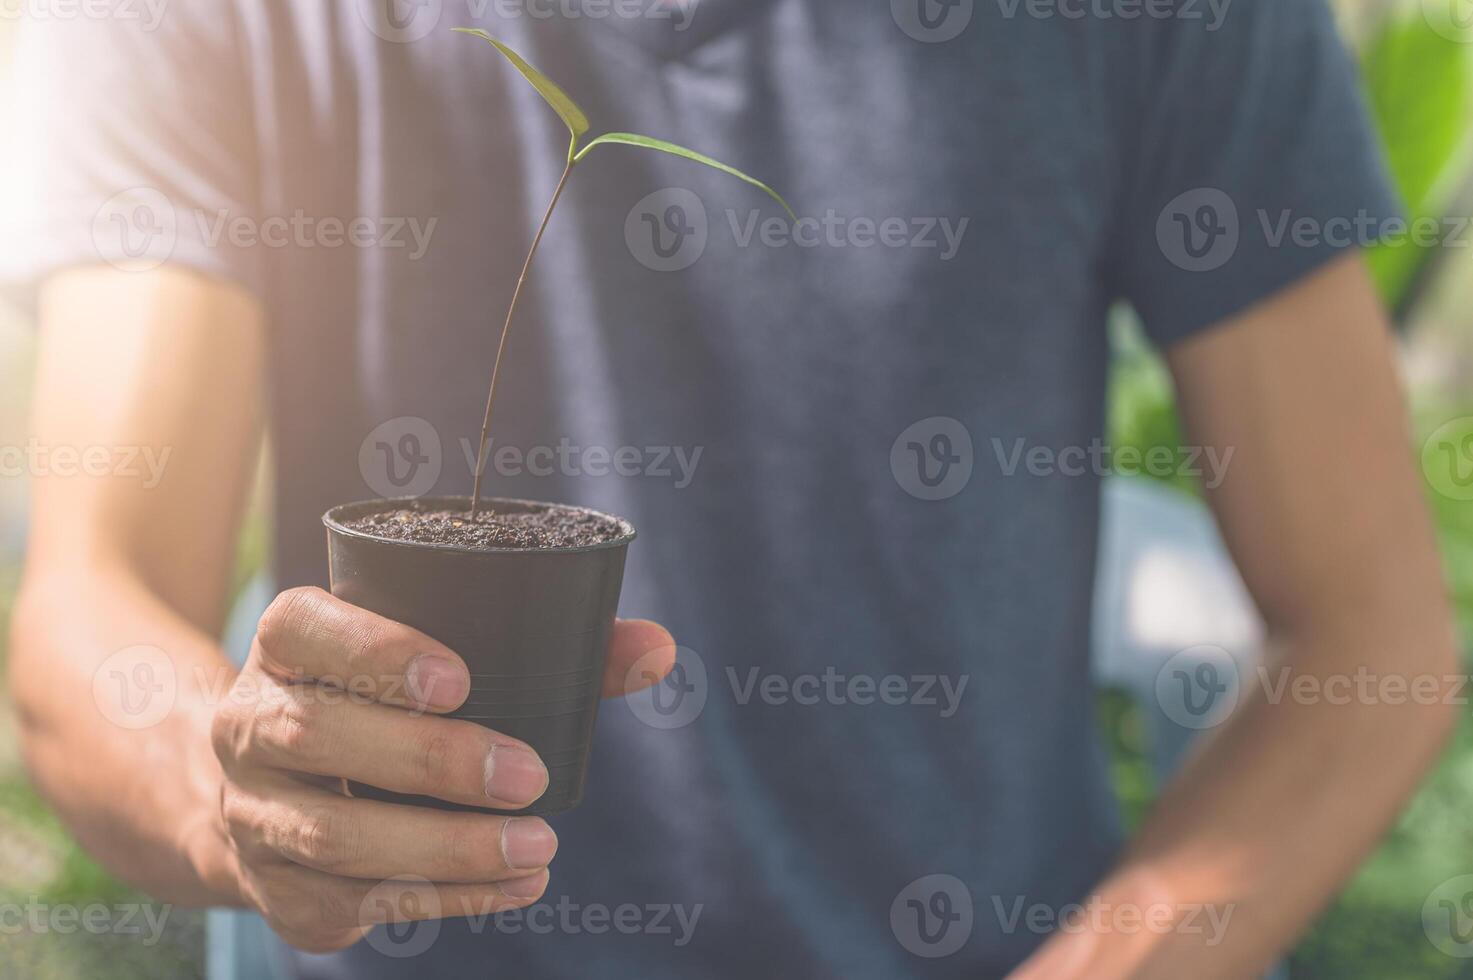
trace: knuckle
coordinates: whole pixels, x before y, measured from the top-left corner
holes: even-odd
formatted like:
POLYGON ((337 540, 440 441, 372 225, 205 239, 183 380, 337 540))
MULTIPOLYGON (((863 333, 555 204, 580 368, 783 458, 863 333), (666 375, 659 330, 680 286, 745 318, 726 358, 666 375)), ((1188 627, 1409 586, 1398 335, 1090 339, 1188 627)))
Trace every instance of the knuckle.
POLYGON ((315 892, 315 912, 319 922, 325 927, 339 929, 355 927, 359 924, 360 903, 352 902, 339 888, 325 887, 315 892))
POLYGON ((457 788, 455 784, 454 741, 443 731, 432 729, 418 736, 417 754, 420 776, 424 789, 432 793, 453 791, 457 788))
POLYGON ((356 617, 346 628, 343 639, 343 653, 347 667, 356 676, 368 676, 362 672, 370 670, 383 658, 386 652, 402 644, 399 632, 389 624, 372 617, 356 617))
POLYGON ((240 715, 232 704, 227 704, 220 707, 212 717, 210 731, 211 745, 217 759, 227 771, 231 770, 242 754, 241 721, 240 715))
POLYGON ((238 789, 227 783, 222 786, 220 794, 220 815, 227 834, 234 840, 239 841, 250 836, 254 830, 255 824, 253 811, 238 789))
MULTIPOLYGON (((280 754, 289 760, 301 763, 310 763, 322 754, 326 737, 323 730, 322 716, 318 706, 306 698, 298 696, 289 698, 278 704, 263 704, 257 713, 257 731, 267 733, 265 740, 280 754)), ((261 738, 249 740, 260 747, 261 738)))
POLYGON ((297 831, 296 848, 300 854, 315 861, 327 861, 336 856, 335 830, 339 822, 331 811, 324 808, 318 808, 303 815, 297 831))
POLYGON ((251 904, 276 934, 289 945, 304 952, 329 953, 347 948, 363 937, 356 916, 340 914, 340 901, 323 900, 329 889, 304 881, 301 872, 269 865, 252 875, 253 893, 250 897, 251 904))
POLYGON ((319 615, 326 593, 317 587, 299 587, 284 591, 275 597, 258 622, 257 639, 262 651, 275 663, 286 666, 289 661, 289 652, 308 624, 319 615))
POLYGON ((333 807, 321 806, 308 811, 302 815, 295 834, 294 850, 303 858, 315 866, 330 873, 346 868, 353 863, 359 851, 358 838, 354 823, 333 807))
POLYGON ((489 874, 499 873, 505 869, 505 863, 502 857, 501 830, 504 818, 484 819, 473 818, 454 822, 445 837, 445 853, 449 866, 489 874))

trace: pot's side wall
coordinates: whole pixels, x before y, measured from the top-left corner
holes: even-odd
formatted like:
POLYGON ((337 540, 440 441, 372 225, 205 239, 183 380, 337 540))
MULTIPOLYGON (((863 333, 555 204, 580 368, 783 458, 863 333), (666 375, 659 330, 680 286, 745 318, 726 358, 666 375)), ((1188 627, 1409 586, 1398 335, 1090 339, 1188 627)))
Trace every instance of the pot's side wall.
MULTIPOLYGON (((564 552, 479 552, 413 547, 339 532, 328 527, 332 592, 346 601, 422 631, 458 653, 471 669, 472 689, 466 703, 449 717, 471 721, 529 743, 548 766, 551 786, 540 801, 522 813, 550 814, 570 809, 580 802, 628 545, 564 552)), ((410 800, 372 788, 354 786, 355 794, 456 810, 467 808, 425 799, 410 800)))

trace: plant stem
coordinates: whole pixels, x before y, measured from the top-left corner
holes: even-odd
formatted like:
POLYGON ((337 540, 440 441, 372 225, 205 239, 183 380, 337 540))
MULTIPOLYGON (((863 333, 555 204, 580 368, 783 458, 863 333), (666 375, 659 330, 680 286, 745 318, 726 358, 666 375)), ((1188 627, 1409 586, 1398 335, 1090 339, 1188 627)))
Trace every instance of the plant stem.
POLYGON ((486 462, 484 458, 487 444, 502 360, 510 330, 523 289, 527 281, 532 264, 555 209, 565 189, 576 162, 570 158, 558 183, 554 194, 535 236, 515 288, 496 352, 479 443, 470 516, 473 521, 478 513, 482 481, 486 462))

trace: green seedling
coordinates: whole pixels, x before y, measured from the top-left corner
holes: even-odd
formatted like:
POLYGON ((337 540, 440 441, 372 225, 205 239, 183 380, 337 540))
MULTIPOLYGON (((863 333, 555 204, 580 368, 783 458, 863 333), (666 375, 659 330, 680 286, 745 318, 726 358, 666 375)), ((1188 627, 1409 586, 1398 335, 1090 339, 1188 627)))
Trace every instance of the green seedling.
POLYGON ((510 303, 495 357, 479 444, 471 510, 472 520, 478 512, 486 448, 503 355, 518 305, 541 241, 573 171, 595 147, 602 145, 623 145, 655 150, 687 159, 726 173, 758 188, 776 200, 795 221, 796 216, 785 200, 769 186, 734 168, 693 150, 660 139, 629 133, 608 133, 579 144, 591 127, 587 116, 563 90, 504 43, 481 29, 455 28, 457 32, 481 38, 496 48, 541 95, 568 127, 571 136, 565 167, 549 205, 534 237, 510 303))

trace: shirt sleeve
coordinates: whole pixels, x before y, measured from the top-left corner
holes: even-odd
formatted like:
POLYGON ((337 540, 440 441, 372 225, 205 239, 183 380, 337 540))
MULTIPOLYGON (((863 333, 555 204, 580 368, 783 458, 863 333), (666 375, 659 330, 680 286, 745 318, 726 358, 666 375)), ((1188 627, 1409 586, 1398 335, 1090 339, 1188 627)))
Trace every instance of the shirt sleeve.
POLYGON ((1136 24, 1129 95, 1134 112, 1126 134, 1118 237, 1110 264, 1118 293, 1134 305, 1151 337, 1163 347, 1227 318, 1305 276, 1347 248, 1371 244, 1399 212, 1361 96, 1358 75, 1324 0, 1233 0, 1218 19, 1166 18, 1136 24))
POLYGON ((4 201, 0 211, 0 288, 23 309, 33 309, 36 286, 48 275, 66 267, 107 263, 129 272, 175 263, 261 291, 260 256, 232 242, 231 224, 256 219, 257 169, 249 87, 236 37, 233 5, 212 0, 165 5, 110 1, 85 17, 25 21, 19 25, 14 51, 13 120, 17 151, 5 162, 4 201))

